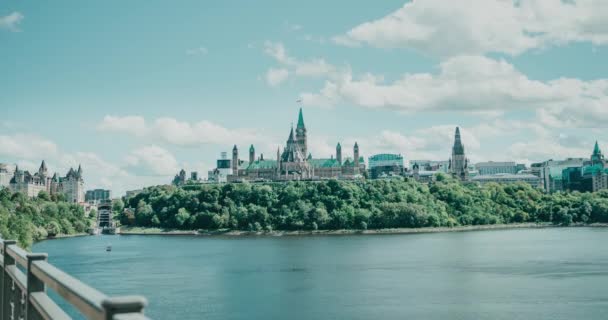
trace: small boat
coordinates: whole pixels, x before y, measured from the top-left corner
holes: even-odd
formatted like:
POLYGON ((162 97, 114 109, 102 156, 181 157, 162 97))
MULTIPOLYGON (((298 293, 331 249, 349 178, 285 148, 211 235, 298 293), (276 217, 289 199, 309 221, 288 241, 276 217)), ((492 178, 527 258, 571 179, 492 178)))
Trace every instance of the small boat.
POLYGON ((106 251, 109 252, 112 250, 112 246, 110 245, 109 244, 106 248, 106 251))

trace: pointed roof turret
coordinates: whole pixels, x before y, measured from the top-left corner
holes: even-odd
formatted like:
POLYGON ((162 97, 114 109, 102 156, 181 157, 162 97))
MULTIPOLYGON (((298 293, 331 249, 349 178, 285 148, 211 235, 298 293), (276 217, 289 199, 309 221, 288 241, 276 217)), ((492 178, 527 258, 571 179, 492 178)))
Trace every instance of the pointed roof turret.
POLYGON ((593 153, 594 155, 598 155, 601 154, 601 151, 598 144, 598 141, 596 140, 593 153))
POLYGON ((453 148, 453 154, 456 155, 464 155, 464 147, 461 140, 461 136, 459 127, 456 127, 455 134, 455 138, 453 148))
POLYGON ((251 152, 255 151, 255 149, 253 144, 251 144, 249 151, 251 152))
POLYGON ((292 125, 290 133, 288 140, 288 142, 292 142, 296 141, 294 139, 294 132, 293 125, 292 125))
POLYGON ((592 152, 591 159, 592 163, 596 164, 597 163, 601 163, 604 161, 604 157, 599 147, 599 145, 597 141, 596 140, 594 147, 593 154, 592 152))
POLYGON ((233 151, 238 150, 236 143, 233 148, 233 151))
POLYGON ((40 165, 39 172, 45 172, 47 171, 47 167, 45 163, 45 160, 42 160, 41 167, 40 165))
POLYGON ((307 157, 308 160, 312 160, 312 155, 310 152, 308 155, 308 159, 307 157))
POLYGON ((297 128, 304 128, 305 126, 303 118, 303 113, 302 108, 300 108, 299 113, 298 119, 297 128))
POLYGON ((52 181, 57 182, 58 180, 57 173, 54 173, 53 178, 52 176, 52 181))
POLYGON ((341 149, 341 145, 339 142, 336 147, 337 149, 341 149))

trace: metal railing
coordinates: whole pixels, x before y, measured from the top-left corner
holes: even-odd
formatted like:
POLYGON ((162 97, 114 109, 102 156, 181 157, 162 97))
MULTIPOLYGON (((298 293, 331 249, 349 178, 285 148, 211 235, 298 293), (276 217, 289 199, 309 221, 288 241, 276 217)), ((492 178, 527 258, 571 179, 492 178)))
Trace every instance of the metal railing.
POLYGON ((146 320, 143 310, 147 303, 145 298, 139 296, 109 297, 60 270, 47 262, 47 253, 28 253, 19 247, 15 240, 0 240, 0 265, 2 269, 0 276, 0 320, 19 319, 28 320, 55 320, 72 319, 69 315, 56 304, 46 293, 46 289, 50 288, 76 309, 87 319, 112 320, 146 320))

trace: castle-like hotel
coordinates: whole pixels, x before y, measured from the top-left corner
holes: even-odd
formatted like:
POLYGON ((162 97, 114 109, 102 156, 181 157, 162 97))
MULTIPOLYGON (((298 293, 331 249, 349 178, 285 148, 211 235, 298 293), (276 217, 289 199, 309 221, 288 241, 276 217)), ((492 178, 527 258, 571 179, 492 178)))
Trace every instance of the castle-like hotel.
POLYGON ((65 177, 58 177, 56 172, 52 177, 48 174, 48 170, 44 160, 43 160, 38 171, 32 174, 28 171, 21 170, 16 166, 13 176, 9 181, 10 189, 14 192, 20 192, 30 197, 36 197, 42 191, 46 191, 49 195, 58 194, 64 194, 67 202, 78 203, 82 203, 85 201, 84 184, 82 169, 80 165, 76 171, 71 167, 65 177))
POLYGON ((286 144, 282 151, 278 147, 275 159, 264 159, 263 155, 256 159, 255 147, 251 145, 249 149, 249 161, 240 160, 238 147, 235 145, 232 151, 232 159, 218 159, 217 168, 209 172, 209 180, 220 182, 258 181, 318 180, 331 178, 348 179, 354 179, 362 176, 366 169, 364 159, 359 152, 359 147, 356 141, 353 147, 353 157, 343 158, 341 143, 337 144, 335 157, 327 158, 313 158, 308 149, 307 131, 304 121, 302 109, 300 110, 296 129, 291 128, 286 144))

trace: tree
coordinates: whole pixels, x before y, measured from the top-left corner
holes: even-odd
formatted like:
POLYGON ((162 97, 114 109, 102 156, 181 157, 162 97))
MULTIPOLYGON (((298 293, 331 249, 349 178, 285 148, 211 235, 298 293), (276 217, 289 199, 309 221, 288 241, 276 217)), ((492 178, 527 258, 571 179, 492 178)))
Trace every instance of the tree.
POLYGON ((124 208, 124 202, 121 200, 123 199, 116 199, 112 201, 112 210, 115 214, 119 214, 123 212, 124 208))
POLYGON ((51 221, 47 226, 47 228, 46 229, 49 236, 53 236, 57 235, 61 233, 61 228, 59 224, 55 221, 51 221))
POLYGON ((38 199, 46 201, 51 201, 50 195, 45 191, 40 191, 37 196, 38 199))

